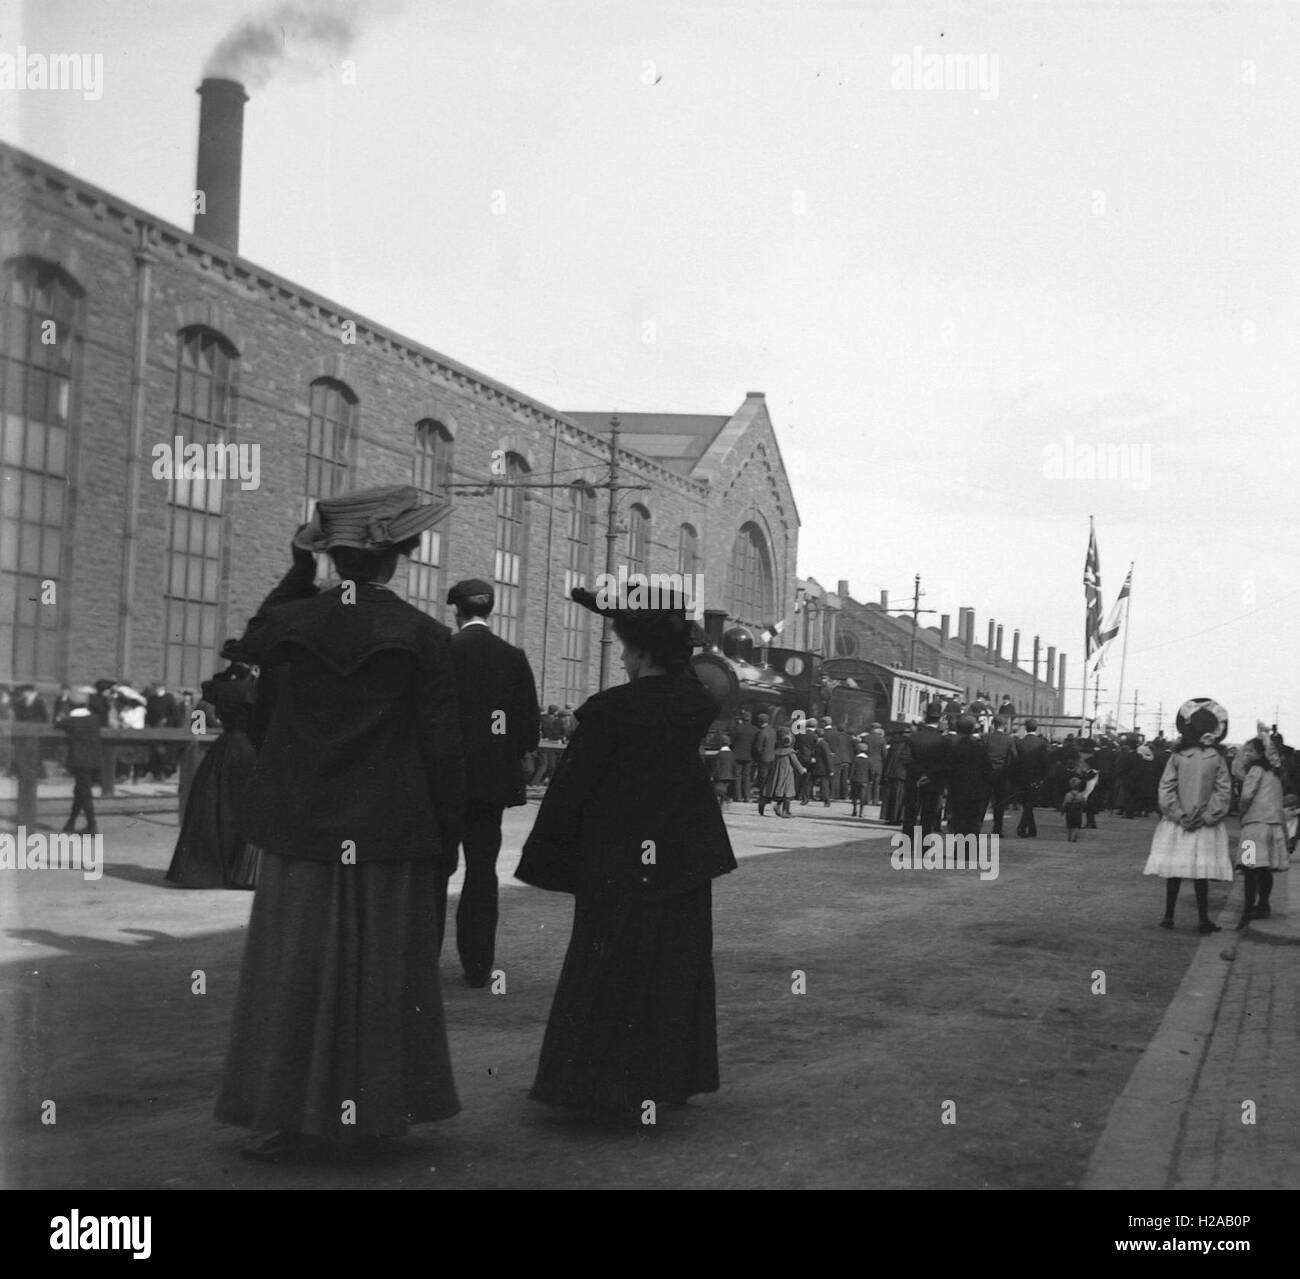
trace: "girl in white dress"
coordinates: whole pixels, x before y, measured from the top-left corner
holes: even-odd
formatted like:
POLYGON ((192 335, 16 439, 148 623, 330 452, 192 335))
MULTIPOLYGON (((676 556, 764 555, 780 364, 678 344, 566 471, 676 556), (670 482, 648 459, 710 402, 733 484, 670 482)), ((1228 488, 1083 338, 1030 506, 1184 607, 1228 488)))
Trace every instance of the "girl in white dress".
POLYGON ((1208 917, 1208 882, 1213 879, 1231 883, 1233 874, 1224 822, 1230 806, 1232 787, 1228 763, 1217 747, 1227 732, 1227 713, 1217 702, 1205 698, 1187 701, 1176 716, 1181 738, 1179 746, 1170 756, 1158 789, 1161 820, 1156 829, 1144 873, 1166 878, 1166 909, 1160 927, 1173 928, 1175 907, 1182 878, 1193 879, 1200 934, 1208 934, 1220 930, 1208 917))

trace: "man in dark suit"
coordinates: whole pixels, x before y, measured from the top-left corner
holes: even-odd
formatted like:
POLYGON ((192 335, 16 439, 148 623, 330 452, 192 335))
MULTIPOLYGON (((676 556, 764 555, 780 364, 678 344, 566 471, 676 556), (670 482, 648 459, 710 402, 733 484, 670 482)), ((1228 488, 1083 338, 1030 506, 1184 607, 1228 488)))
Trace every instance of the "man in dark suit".
MULTIPOLYGON (((481 988, 489 982, 493 964, 498 907, 496 864, 502 840, 503 808, 526 804, 523 757, 538 748, 540 736, 540 712, 534 677, 524 652, 494 634, 486 623, 494 605, 494 588, 483 580, 471 579, 453 585, 446 600, 454 607, 458 631, 450 643, 458 699, 468 798, 463 833, 466 872, 457 912, 457 947, 468 985, 481 988)), ((447 882, 459 863, 457 850, 443 860, 438 905, 439 941, 445 934, 447 882)))
POLYGON ((949 833, 979 836, 992 785, 992 768, 985 743, 974 736, 977 725, 974 716, 966 714, 957 719, 957 736, 951 751, 949 778, 949 833))
POLYGON ((771 769, 774 763, 777 740, 776 730, 770 723, 767 714, 759 714, 756 721, 757 727, 752 746, 755 771, 755 778, 760 806, 762 802, 764 787, 771 769))
POLYGON ((942 709, 933 701, 926 707, 926 723, 908 738, 909 748, 904 785, 902 831, 910 836, 914 826, 920 825, 924 836, 938 831, 940 823, 940 804, 944 788, 947 783, 952 743, 939 727, 942 709))
POLYGON ((984 746, 989 759, 991 774, 992 833, 1002 836, 1003 832, 1004 813, 1012 790, 1012 780, 1015 774, 1017 751, 1015 738, 1006 730, 1007 726, 1001 715, 994 717, 992 731, 984 738, 984 746))
MULTIPOLYGON (((180 708, 176 698, 160 683, 146 693, 146 727, 176 727, 179 723, 180 708)), ((176 751, 171 744, 154 743, 150 748, 150 773, 156 781, 169 776, 175 771, 176 751)))
POLYGON ((741 802, 749 802, 754 756, 753 751, 755 738, 758 730, 751 721, 751 713, 743 710, 731 730, 733 757, 735 772, 735 796, 741 802))
POLYGON ((1038 734, 1036 720, 1031 718, 1025 721, 1026 734, 1016 742, 1017 760, 1017 783, 1022 809, 1017 835, 1021 837, 1036 837, 1037 831, 1033 809, 1036 792, 1047 776, 1048 766, 1048 743, 1038 734))
POLYGON ((867 739, 869 790, 868 803, 878 806, 881 802, 881 789, 886 751, 886 736, 880 723, 872 723, 867 739))

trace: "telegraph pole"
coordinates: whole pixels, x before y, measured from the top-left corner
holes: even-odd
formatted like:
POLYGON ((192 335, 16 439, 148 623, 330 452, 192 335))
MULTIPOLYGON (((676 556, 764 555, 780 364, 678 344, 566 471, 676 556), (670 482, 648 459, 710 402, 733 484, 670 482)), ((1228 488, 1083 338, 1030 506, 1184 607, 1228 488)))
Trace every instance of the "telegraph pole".
POLYGON ((923 594, 920 588, 921 577, 918 571, 914 579, 913 606, 909 609, 891 609, 886 611, 911 616, 913 624, 908 666, 908 670, 915 670, 915 659, 919 622, 919 615, 923 613, 930 614, 938 611, 934 609, 920 609, 919 601, 923 594))
MULTIPOLYGON (((611 458, 608 486, 608 503, 605 568, 606 582, 612 580, 615 570, 617 531, 618 453, 620 423, 616 412, 611 418, 610 424, 611 458)), ((610 650, 613 640, 612 619, 603 616, 602 623, 598 690, 602 691, 609 685, 610 650)))

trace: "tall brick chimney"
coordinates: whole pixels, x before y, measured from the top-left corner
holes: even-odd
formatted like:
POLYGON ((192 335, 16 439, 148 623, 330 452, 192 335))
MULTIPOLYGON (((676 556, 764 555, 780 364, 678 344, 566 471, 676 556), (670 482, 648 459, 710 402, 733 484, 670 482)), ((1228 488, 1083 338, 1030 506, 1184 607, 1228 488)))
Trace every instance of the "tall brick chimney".
POLYGON ((229 79, 210 78, 203 80, 198 90, 201 100, 195 192, 202 193, 204 212, 195 212, 194 233, 233 253, 238 253, 244 103, 249 99, 241 83, 229 79))
POLYGON ((996 630, 996 634, 994 654, 996 664, 1000 664, 1002 659, 1004 634, 1004 628, 1002 624, 998 624, 996 630))
POLYGON ((1055 646, 1049 646, 1047 650, 1047 662, 1045 676, 1045 682, 1049 688, 1056 688, 1055 677, 1056 649, 1055 646))
POLYGON ((986 661, 992 664, 994 656, 994 647, 996 631, 996 623, 991 617, 988 624, 988 631, 986 647, 986 661))
POLYGON ((1058 693, 1063 695, 1066 690, 1066 653, 1060 653, 1058 660, 1058 678, 1057 683, 1058 693))
POLYGON ((841 579, 837 584, 837 593, 841 599, 849 597, 849 581, 841 579))
POLYGON ((1018 667, 1020 655, 1020 633, 1017 628, 1013 633, 1011 663, 1012 667, 1018 667))
POLYGON ((966 658, 971 660, 973 653, 973 643, 975 620, 975 610, 969 606, 962 609, 965 615, 964 640, 966 658))
POLYGON ((880 593, 880 609, 887 611, 889 607, 889 592, 883 589, 880 593))
POLYGON ((951 616, 943 613, 940 617, 940 632, 939 643, 941 648, 946 646, 950 636, 950 628, 951 616))
POLYGON ((1035 634, 1033 646, 1033 666, 1032 671, 1034 680, 1038 682, 1040 667, 1040 637, 1035 634))

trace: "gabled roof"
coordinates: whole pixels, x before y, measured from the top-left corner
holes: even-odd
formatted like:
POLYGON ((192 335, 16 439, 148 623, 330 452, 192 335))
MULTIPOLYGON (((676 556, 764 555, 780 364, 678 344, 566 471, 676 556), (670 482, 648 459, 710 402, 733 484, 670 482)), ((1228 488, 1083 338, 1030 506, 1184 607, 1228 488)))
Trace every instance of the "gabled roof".
MULTIPOLYGON (((711 415, 619 412, 621 447, 656 461, 671 470, 689 476, 714 441, 731 419, 731 415, 711 415)), ((592 434, 609 436, 611 413, 566 411, 565 415, 592 434)))

